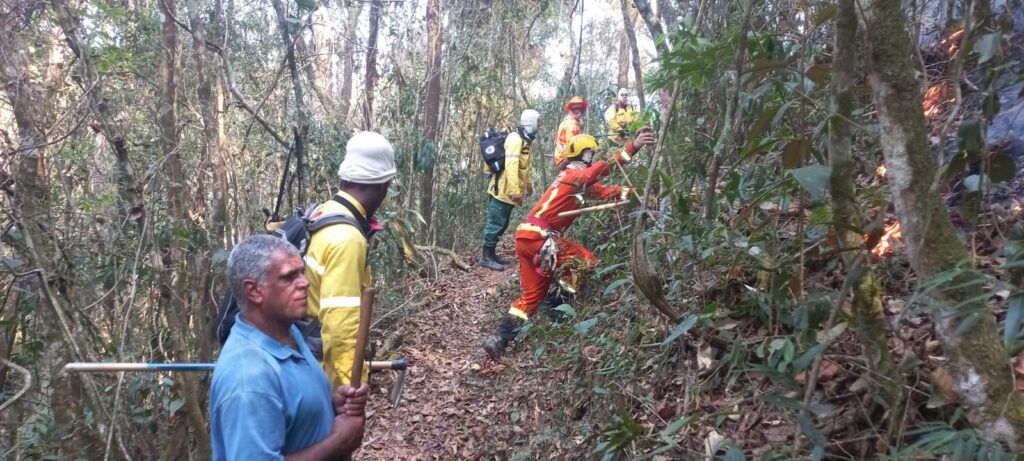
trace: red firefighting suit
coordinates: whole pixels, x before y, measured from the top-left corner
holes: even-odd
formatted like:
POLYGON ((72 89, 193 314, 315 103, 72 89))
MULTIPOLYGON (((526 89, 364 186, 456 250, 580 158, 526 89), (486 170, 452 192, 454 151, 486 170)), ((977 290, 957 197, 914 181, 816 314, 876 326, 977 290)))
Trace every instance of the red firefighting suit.
POLYGON ((527 220, 517 227, 515 248, 518 259, 523 293, 511 306, 508 313, 525 320, 535 312, 547 293, 552 275, 539 272, 534 264, 534 259, 549 234, 554 236, 559 247, 555 268, 562 269, 563 287, 573 292, 581 280, 581 271, 596 268, 596 258, 591 252, 579 244, 559 235, 575 221, 576 217, 559 217, 558 213, 580 209, 583 197, 600 200, 624 199, 631 190, 618 185, 604 186, 597 181, 610 174, 611 165, 607 162, 626 163, 636 151, 631 140, 623 150, 615 150, 606 161, 597 161, 587 168, 583 162, 573 162, 563 169, 527 215, 527 220))

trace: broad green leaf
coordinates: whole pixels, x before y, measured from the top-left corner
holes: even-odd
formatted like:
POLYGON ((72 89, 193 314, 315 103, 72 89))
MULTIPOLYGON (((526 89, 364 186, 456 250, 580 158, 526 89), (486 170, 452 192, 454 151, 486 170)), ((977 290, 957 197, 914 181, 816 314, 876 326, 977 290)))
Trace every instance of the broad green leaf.
POLYGON ((1006 318, 1004 324, 1004 343, 1008 346, 1016 340, 1020 333, 1022 324, 1022 320, 1024 320, 1024 294, 1018 294, 1009 298, 1007 308, 1006 318))
POLYGON ((631 280, 628 278, 623 278, 614 281, 610 284, 608 286, 603 292, 602 297, 606 297, 618 288, 631 280))
POLYGON ((823 165, 810 165, 805 167, 790 170, 790 172, 801 186, 816 200, 823 198, 828 187, 831 168, 823 165))
POLYGON ((575 317, 578 315, 576 310, 572 306, 568 304, 562 304, 554 308, 555 311, 558 311, 563 313, 570 317, 575 317))
POLYGON ((673 422, 660 432, 660 437, 667 442, 674 442, 673 438, 680 430, 698 420, 699 420, 699 417, 695 415, 690 415, 681 418, 673 422))
POLYGON ((802 408, 802 403, 795 399, 786 397, 776 394, 766 394, 759 397, 759 399, 771 405, 782 408, 789 409, 798 410, 802 408))
POLYGON ((662 346, 670 344, 693 327, 699 318, 697 315, 691 315, 682 321, 675 327, 670 335, 662 342, 662 346))
POLYGON ((977 120, 967 120, 962 122, 958 130, 958 145, 960 150, 969 154, 976 154, 982 150, 983 144, 980 125, 977 120))
POLYGON ((998 153, 990 157, 987 163, 987 172, 990 180, 995 183, 1008 182, 1014 179, 1015 175, 1016 165, 1014 159, 1005 153, 998 153))
POLYGON ((811 459, 816 461, 822 459, 824 454, 825 445, 827 441, 825 437, 815 426, 812 420, 807 415, 801 414, 796 417, 801 430, 808 439, 813 445, 811 456, 811 459))
POLYGON ((724 457, 724 461, 746 461, 744 451, 740 447, 733 445, 728 450, 724 457))
POLYGON ((598 322, 599 318, 595 317, 581 322, 576 326, 576 331, 582 334, 586 333, 598 322))
POLYGON ((170 402, 168 406, 169 412, 173 414, 183 407, 186 402, 182 399, 177 399, 170 402))
POLYGON ((617 263, 610 265, 606 266, 595 271, 595 276, 598 277, 605 275, 605 274, 614 270, 620 267, 624 266, 624 263, 617 263))
POLYGON ((979 54, 978 64, 982 64, 992 59, 999 50, 1001 41, 1001 37, 999 33, 990 33, 979 37, 975 42, 973 50, 979 54))
POLYGON ((826 343, 822 343, 816 345, 807 351, 795 360, 793 362, 794 371, 798 373, 806 369, 808 365, 810 365, 817 356, 823 353, 828 344, 826 343))

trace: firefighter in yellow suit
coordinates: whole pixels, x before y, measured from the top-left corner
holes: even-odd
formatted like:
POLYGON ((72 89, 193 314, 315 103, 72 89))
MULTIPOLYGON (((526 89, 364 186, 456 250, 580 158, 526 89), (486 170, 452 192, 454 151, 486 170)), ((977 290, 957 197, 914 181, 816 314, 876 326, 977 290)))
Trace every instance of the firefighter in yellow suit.
POLYGON ((607 108, 604 115, 609 130, 608 139, 617 145, 622 146, 628 141, 630 134, 628 130, 630 125, 637 119, 636 111, 629 101, 629 90, 625 88, 619 88, 616 102, 607 108))
POLYGON ((499 257, 496 252, 496 246, 508 227, 513 208, 522 204, 523 199, 531 194, 531 158, 530 147, 538 132, 539 124, 539 113, 532 109, 527 109, 522 112, 517 130, 507 135, 504 144, 505 157, 504 170, 491 176, 486 190, 490 196, 483 238, 483 250, 479 265, 493 271, 503 271, 510 262, 499 257))
POLYGON ((339 169, 340 190, 332 199, 319 205, 310 218, 314 220, 330 214, 344 214, 353 217, 359 226, 340 223, 325 227, 313 234, 305 258, 305 275, 309 282, 307 293, 308 316, 319 321, 323 352, 322 364, 333 388, 350 382, 359 320, 360 298, 363 289, 371 285, 371 275, 367 260, 368 239, 379 227, 372 217, 386 196, 391 181, 397 174, 392 146, 382 135, 372 132, 361 132, 354 135, 346 145, 345 157, 339 169))

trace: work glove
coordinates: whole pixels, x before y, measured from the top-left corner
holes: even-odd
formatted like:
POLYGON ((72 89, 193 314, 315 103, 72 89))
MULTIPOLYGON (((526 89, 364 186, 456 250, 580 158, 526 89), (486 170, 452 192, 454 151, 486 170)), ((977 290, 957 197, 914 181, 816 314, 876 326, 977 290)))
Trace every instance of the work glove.
POLYGON ((509 195, 510 199, 518 204, 522 204, 523 195, 519 194, 515 195, 509 195))

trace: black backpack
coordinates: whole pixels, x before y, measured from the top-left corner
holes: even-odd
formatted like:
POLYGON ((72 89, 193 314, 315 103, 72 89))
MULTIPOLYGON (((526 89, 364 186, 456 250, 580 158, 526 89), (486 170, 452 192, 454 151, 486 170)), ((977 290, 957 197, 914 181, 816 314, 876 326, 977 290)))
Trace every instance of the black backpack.
POLYGON ((499 131, 492 130, 485 131, 480 137, 480 148, 483 160, 492 174, 499 174, 505 169, 505 155, 504 144, 509 132, 499 131))
MULTIPOLYGON (((304 256, 307 250, 312 235, 320 229, 336 224, 346 224, 358 228, 368 241, 374 232, 370 224, 349 201, 336 194, 332 199, 346 207, 352 214, 351 216, 344 214, 332 214, 321 216, 314 221, 311 216, 319 207, 315 205, 310 207, 304 212, 298 209, 272 234, 287 241, 297 248, 300 254, 304 256)), ((218 310, 218 314, 214 332, 221 345, 225 343, 235 322, 239 309, 238 305, 233 293, 229 290, 228 294, 224 297, 218 310)), ((304 338, 309 342, 310 337, 314 337, 319 340, 320 322, 301 322, 297 324, 304 338)), ((311 350, 315 344, 310 343, 311 350)))

